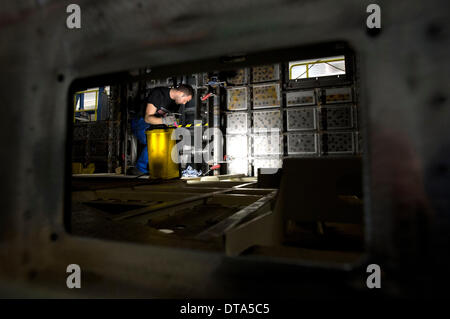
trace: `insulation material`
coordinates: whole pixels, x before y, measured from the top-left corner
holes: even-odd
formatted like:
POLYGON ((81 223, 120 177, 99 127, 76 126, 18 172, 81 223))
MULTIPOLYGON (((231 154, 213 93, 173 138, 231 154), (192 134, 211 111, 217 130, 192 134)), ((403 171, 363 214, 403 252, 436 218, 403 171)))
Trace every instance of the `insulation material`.
POLYGON ((238 159, 236 160, 232 160, 227 162, 227 174, 248 174, 248 164, 247 159, 238 159))
POLYGON ((324 145, 322 145, 322 153, 326 152, 329 154, 350 154, 354 153, 355 148, 354 147, 354 137, 353 132, 335 132, 331 133, 329 132, 324 134, 324 145))
POLYGON ((352 91, 351 87, 344 87, 342 88, 337 88, 325 89, 325 100, 327 104, 338 103, 347 102, 351 102, 352 100, 352 91))
POLYGON ((247 83, 248 77, 248 69, 239 69, 237 70, 236 71, 236 75, 232 77, 227 78, 227 81, 229 84, 240 85, 247 83))
POLYGON ((227 116, 227 128, 226 133, 229 134, 238 134, 242 133, 246 134, 248 126, 247 113, 239 112, 235 112, 237 113, 228 113, 227 116))
POLYGON ((308 91, 300 91, 290 92, 286 93, 286 104, 288 107, 291 106, 298 106, 315 105, 316 103, 315 93, 313 89, 308 91))
POLYGON ((231 157, 232 158, 243 158, 241 157, 247 158, 248 154, 248 139, 247 135, 227 135, 226 138, 226 155, 231 157))
POLYGON ((321 129, 349 129, 354 127, 353 114, 353 110, 351 104, 346 106, 324 107, 321 108, 321 116, 320 125, 321 129))
POLYGON ((317 128, 316 121, 316 112, 315 108, 310 107, 306 108, 301 108, 291 109, 287 110, 287 131, 304 130, 314 130, 317 128))
POLYGON ((237 87, 235 88, 231 88, 227 89, 227 109, 230 110, 247 110, 248 106, 248 88, 246 87, 237 87))
POLYGON ((287 135, 288 151, 288 155, 303 154, 317 154, 318 148, 317 144, 318 138, 317 134, 313 133, 291 133, 287 135))
POLYGON ((252 81, 253 83, 270 81, 276 81, 280 79, 280 77, 279 64, 274 64, 272 65, 266 65, 254 67, 252 69, 252 81))
POLYGON ((262 111, 254 112, 253 115, 253 125, 254 131, 268 130, 275 129, 281 129, 282 127, 281 116, 281 112, 278 110, 274 111, 262 111))
POLYGON ((253 85, 253 108, 256 109, 262 108, 279 107, 280 105, 280 84, 267 84, 263 85, 253 85))
POLYGON ((283 154, 283 142, 282 135, 270 133, 269 134, 259 135, 253 135, 253 156, 257 156, 276 155, 283 154))
POLYGON ((267 173, 266 174, 271 172, 275 174, 277 171, 277 169, 282 168, 282 159, 278 157, 273 157, 275 158, 262 158, 254 159, 253 163, 254 175, 255 176, 259 175, 258 174, 258 168, 271 169, 273 169, 269 171, 267 170, 263 173, 267 173))

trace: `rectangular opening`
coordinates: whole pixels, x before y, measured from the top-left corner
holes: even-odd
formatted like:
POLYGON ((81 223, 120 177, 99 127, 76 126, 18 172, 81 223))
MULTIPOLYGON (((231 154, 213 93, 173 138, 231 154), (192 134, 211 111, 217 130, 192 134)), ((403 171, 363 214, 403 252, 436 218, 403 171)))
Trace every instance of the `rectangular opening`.
POLYGON ((345 66, 345 55, 339 55, 341 56, 325 57, 313 59, 302 60, 289 62, 289 80, 295 80, 331 76, 346 75, 345 66))
POLYGON ((148 66, 116 74, 77 80, 73 83, 69 99, 74 110, 72 141, 71 209, 66 212, 67 230, 74 235, 152 245, 212 251, 233 256, 263 256, 269 258, 336 264, 355 263, 364 253, 364 195, 362 191, 362 130, 353 52, 347 45, 340 43, 306 48, 295 48, 225 57, 169 66, 148 66), (142 157, 148 156, 147 172, 142 171, 142 157), (146 122, 146 113, 151 114, 149 121, 159 120, 166 125, 146 122), (77 113, 94 112, 87 121, 77 113), (184 85, 192 89, 192 95, 180 88, 184 85), (331 83, 318 80, 332 77, 331 83), (169 123, 162 120, 173 115, 169 123), (166 94, 164 98, 154 98, 162 94, 166 94), (308 81, 306 87, 300 81, 308 81))
POLYGON ((74 110, 74 115, 73 122, 94 122, 102 119, 102 115, 103 115, 103 120, 105 120, 105 114, 101 114, 103 108, 108 108, 109 86, 102 86, 104 87, 89 88, 85 90, 75 92, 73 96, 74 110))

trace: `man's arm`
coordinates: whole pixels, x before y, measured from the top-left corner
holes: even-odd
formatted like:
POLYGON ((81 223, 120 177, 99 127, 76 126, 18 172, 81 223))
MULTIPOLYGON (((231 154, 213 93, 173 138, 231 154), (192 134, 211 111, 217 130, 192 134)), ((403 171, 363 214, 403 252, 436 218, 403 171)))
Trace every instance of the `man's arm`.
POLYGON ((146 123, 153 124, 163 124, 162 118, 159 118, 155 116, 157 109, 153 104, 149 103, 148 102, 146 109, 144 120, 146 123))

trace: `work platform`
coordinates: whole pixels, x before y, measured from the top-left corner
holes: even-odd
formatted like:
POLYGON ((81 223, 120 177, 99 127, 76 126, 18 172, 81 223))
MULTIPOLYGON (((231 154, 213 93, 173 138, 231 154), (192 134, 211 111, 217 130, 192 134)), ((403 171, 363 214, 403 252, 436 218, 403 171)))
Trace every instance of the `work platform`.
POLYGON ((267 188, 255 177, 247 177, 242 175, 229 175, 215 176, 219 181, 205 181, 200 178, 192 178, 169 180, 150 180, 144 176, 138 178, 113 174, 91 174, 89 175, 73 175, 72 180, 72 206, 70 231, 74 236, 91 237, 109 240, 222 253, 231 256, 253 255, 258 256, 271 256, 291 259, 348 264, 356 262, 362 255, 363 230, 360 225, 327 224, 327 230, 324 234, 324 223, 311 223, 298 225, 293 221, 283 219, 283 214, 275 210, 279 188, 267 188))
POLYGON ((86 176, 73 176, 71 233, 77 235, 124 241, 130 241, 150 244, 210 250, 224 251, 231 255, 237 255, 250 246, 257 244, 269 244, 268 240, 273 241, 270 228, 274 222, 274 215, 272 209, 277 189, 267 189, 257 188, 257 179, 232 176, 221 177, 222 181, 214 182, 194 179, 163 181, 151 181, 146 178, 132 178, 102 174, 86 176), (252 229, 252 236, 242 236, 252 229))

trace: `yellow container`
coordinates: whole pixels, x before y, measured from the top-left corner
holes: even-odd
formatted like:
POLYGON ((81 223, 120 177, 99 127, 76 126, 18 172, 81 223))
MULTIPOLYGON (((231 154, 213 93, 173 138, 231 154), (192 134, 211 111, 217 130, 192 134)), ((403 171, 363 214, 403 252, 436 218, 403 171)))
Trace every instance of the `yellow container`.
POLYGON ((82 163, 78 162, 72 162, 72 174, 93 174, 95 171, 95 164, 93 163, 88 164, 87 168, 84 168, 82 163))
POLYGON ((93 174, 95 171, 95 164, 93 163, 89 163, 91 164, 88 164, 87 168, 83 168, 82 170, 82 174, 93 174))
POLYGON ((174 128, 159 128, 158 126, 146 131, 149 168, 149 179, 166 179, 179 178, 180 174, 179 169, 179 164, 173 161, 171 154, 173 148, 176 147, 176 140, 172 140, 171 137, 174 128))
POLYGON ((78 162, 72 162, 72 174, 81 174, 83 167, 82 163, 78 162))

